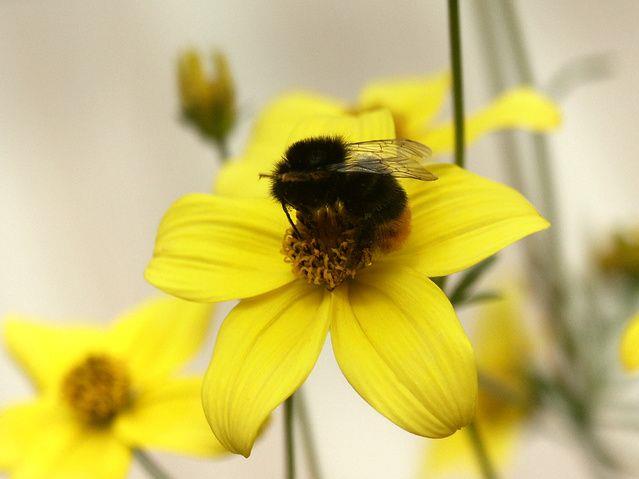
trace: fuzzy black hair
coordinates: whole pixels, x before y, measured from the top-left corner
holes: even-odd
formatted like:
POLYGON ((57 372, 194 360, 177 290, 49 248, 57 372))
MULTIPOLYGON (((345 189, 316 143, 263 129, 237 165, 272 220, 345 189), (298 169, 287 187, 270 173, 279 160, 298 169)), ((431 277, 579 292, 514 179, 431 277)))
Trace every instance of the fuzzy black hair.
POLYGON ((347 153, 347 144, 344 139, 338 136, 318 136, 304 139, 294 143, 288 148, 284 156, 285 159, 292 170, 312 170, 318 168, 325 167, 326 165, 345 162, 347 153))

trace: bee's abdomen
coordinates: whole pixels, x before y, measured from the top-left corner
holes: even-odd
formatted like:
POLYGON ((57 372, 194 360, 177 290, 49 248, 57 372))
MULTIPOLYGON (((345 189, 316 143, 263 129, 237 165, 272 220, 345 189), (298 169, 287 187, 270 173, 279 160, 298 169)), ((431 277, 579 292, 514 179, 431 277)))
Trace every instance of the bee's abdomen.
POLYGON ((343 197, 345 208, 354 220, 359 220, 362 228, 361 241, 376 250, 387 252, 399 248, 404 242, 410 233, 411 216, 406 193, 396 179, 388 175, 381 175, 361 174, 359 178, 354 175, 350 177, 351 185, 343 191, 348 192, 343 197))
POLYGON ((411 228, 411 210, 406 204, 403 211, 398 217, 385 222, 380 223, 376 226, 373 239, 374 247, 385 253, 399 249, 404 243, 410 234, 411 228))

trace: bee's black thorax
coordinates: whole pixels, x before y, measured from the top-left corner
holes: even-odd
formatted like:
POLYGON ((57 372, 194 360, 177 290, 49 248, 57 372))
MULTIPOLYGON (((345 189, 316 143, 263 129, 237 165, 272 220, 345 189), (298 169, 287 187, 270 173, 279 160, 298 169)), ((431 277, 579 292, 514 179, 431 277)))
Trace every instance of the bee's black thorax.
POLYGON ((278 202, 292 207, 300 213, 309 213, 319 208, 341 202, 344 206, 346 213, 365 222, 375 222, 391 220, 400 216, 406 205, 406 194, 394 177, 387 175, 353 172, 344 173, 327 169, 328 165, 345 162, 347 153, 347 146, 343 139, 336 137, 319 137, 302 140, 291 145, 274 170, 271 193, 278 202))

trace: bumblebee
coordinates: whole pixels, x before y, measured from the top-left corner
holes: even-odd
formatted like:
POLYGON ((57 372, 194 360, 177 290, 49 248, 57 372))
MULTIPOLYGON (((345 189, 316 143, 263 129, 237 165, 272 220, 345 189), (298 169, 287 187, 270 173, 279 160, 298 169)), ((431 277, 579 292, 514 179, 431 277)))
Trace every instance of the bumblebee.
POLYGON ((410 232, 410 213, 405 192, 397 178, 408 178, 430 182, 438 178, 423 166, 423 161, 430 157, 431 149, 420 143, 405 139, 388 139, 349 143, 339 136, 307 138, 292 144, 270 174, 259 175, 271 179, 271 193, 274 199, 280 203, 297 237, 308 236, 309 230, 325 244, 331 243, 331 236, 347 230, 352 232, 357 250, 381 250, 387 252, 400 246, 410 232), (297 223, 290 217, 289 208, 295 210, 297 223), (304 227, 305 235, 300 231, 300 227, 304 227))

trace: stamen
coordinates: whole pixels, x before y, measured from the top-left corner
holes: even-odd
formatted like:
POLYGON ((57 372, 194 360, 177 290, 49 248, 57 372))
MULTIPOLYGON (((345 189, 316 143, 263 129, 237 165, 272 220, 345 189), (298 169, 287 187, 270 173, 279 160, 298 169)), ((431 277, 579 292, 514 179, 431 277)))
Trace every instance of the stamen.
POLYGON ((354 278, 358 270, 371 264, 372 256, 370 248, 363 246, 360 241, 360 231, 352 226, 344 222, 339 212, 333 209, 326 208, 317 212, 310 218, 298 215, 298 221, 295 226, 296 230, 289 228, 285 233, 282 252, 285 256, 285 261, 291 263, 294 274, 304 278, 310 284, 325 286, 327 290, 331 291, 348 279, 354 278))
POLYGON ((77 417, 82 421, 93 426, 103 426, 109 424, 116 414, 130 405, 132 397, 130 379, 124 364, 120 361, 106 355, 90 355, 81 363, 69 371, 63 381, 62 395, 77 417))

